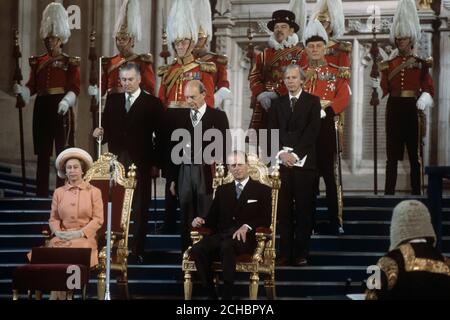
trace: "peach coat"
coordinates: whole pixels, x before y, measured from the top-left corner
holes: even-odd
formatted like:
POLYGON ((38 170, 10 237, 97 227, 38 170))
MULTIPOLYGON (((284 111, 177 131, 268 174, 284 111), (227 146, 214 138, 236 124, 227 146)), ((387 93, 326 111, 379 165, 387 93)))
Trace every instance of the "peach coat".
POLYGON ((67 183, 63 186, 56 189, 53 196, 49 224, 52 234, 58 231, 65 231, 82 230, 86 237, 66 241, 53 236, 49 243, 48 247, 68 247, 83 248, 87 247, 92 249, 91 258, 91 267, 98 264, 98 255, 96 234, 102 225, 104 220, 103 211, 103 204, 101 192, 98 188, 93 186, 86 182, 82 182, 79 186, 74 187, 67 183))

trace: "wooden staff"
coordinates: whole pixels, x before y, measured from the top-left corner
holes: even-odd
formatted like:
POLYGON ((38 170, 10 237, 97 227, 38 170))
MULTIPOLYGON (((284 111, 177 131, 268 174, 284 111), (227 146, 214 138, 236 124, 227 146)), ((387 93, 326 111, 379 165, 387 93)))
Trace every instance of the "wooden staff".
POLYGON ((162 25, 163 23, 162 30, 162 50, 160 54, 160 57, 164 59, 164 64, 167 65, 168 63, 168 59, 171 55, 171 54, 168 48, 168 42, 167 38, 168 38, 167 34, 165 17, 164 8, 162 10, 162 25))
MULTIPOLYGON (((23 123, 23 119, 22 108, 26 106, 22 96, 18 93, 16 101, 16 107, 19 112, 19 121, 20 143, 21 160, 22 182, 22 187, 23 195, 26 195, 26 180, 25 163, 24 142, 23 123)), ((19 43, 19 33, 17 29, 14 29, 13 32, 14 45, 13 52, 13 56, 15 63, 15 70, 13 79, 16 84, 20 85, 23 79, 22 72, 20 66, 20 59, 22 56, 19 43)))
MULTIPOLYGON (((96 86, 99 80, 96 70, 96 66, 98 57, 96 50, 96 30, 95 32, 96 24, 96 1, 92 0, 91 5, 92 14, 91 21, 92 25, 91 26, 91 31, 89 41, 90 39, 89 56, 88 58, 90 62, 89 81, 90 86, 96 86)), ((91 96, 90 106, 90 110, 92 117, 92 128, 95 129, 97 122, 97 114, 98 110, 97 103, 97 97, 91 96)), ((96 146, 94 142, 94 154, 96 154, 96 146)), ((101 91, 101 88, 98 89, 101 91)))
MULTIPOLYGON (((377 108, 380 102, 379 99, 378 92, 376 88, 372 88, 372 93, 370 103, 371 106, 373 106, 373 140, 374 174, 374 193, 376 196, 378 191, 377 180, 377 108)), ((373 63, 370 75, 373 78, 378 78, 380 75, 378 65, 379 50, 377 41, 376 36, 376 27, 374 23, 372 31, 373 37, 370 53, 373 61, 373 63)))

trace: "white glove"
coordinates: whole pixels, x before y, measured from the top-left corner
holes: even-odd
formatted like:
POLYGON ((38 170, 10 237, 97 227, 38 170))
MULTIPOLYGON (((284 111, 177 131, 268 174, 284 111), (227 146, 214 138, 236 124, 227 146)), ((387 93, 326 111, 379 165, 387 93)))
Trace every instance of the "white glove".
POLYGON ((97 85, 91 86, 93 85, 89 85, 88 88, 88 93, 90 96, 94 96, 97 97, 98 95, 98 89, 97 85))
POLYGON ((63 100, 60 101, 58 105, 58 114, 63 115, 65 115, 70 107, 67 101, 63 99, 63 100))
POLYGON ((381 88, 380 87, 380 78, 371 78, 371 87, 375 89, 381 88))
POLYGON ((326 112, 322 109, 321 108, 320 115, 321 120, 322 119, 326 117, 326 112))
POLYGON ((228 88, 224 87, 222 87, 214 94, 215 104, 215 108, 218 109, 218 108, 223 109, 223 106, 224 100, 230 99, 231 101, 231 92, 228 88))
POLYGON ((83 231, 82 230, 79 230, 75 231, 56 231, 55 234, 58 238, 65 240, 70 240, 84 237, 85 236, 83 231))
POLYGON ((74 106, 76 102, 76 96, 74 92, 70 91, 69 91, 60 102, 58 105, 58 114, 65 115, 67 112, 69 108, 74 106))
POLYGON ((278 96, 275 92, 273 92, 266 91, 261 93, 257 96, 257 100, 266 111, 271 107, 271 101, 279 97, 278 96))
POLYGON ((28 104, 30 100, 30 91, 28 87, 26 86, 20 85, 16 83, 15 83, 13 87, 13 93, 16 95, 21 95, 23 100, 24 100, 25 104, 28 104))
POLYGON ((433 99, 431 95, 427 92, 423 92, 417 101, 416 105, 419 110, 424 111, 427 107, 429 108, 433 106, 433 99))

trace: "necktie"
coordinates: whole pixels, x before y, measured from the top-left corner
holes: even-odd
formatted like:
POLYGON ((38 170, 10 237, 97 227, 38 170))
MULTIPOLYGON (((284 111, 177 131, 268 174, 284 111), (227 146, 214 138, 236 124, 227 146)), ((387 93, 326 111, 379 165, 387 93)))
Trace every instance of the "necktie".
POLYGON ((291 99, 291 103, 290 108, 291 106, 291 112, 292 112, 294 111, 294 107, 297 101, 297 98, 296 97, 292 97, 291 99))
POLYGON ((236 185, 236 199, 240 199, 239 198, 242 192, 243 185, 239 182, 236 185))
POLYGON ((198 122, 199 111, 197 110, 192 110, 195 112, 192 115, 192 121, 194 126, 196 126, 198 122))
POLYGON ((131 101, 132 95, 128 94, 127 93, 127 97, 125 107, 127 112, 129 112, 129 111, 131 107, 131 101))

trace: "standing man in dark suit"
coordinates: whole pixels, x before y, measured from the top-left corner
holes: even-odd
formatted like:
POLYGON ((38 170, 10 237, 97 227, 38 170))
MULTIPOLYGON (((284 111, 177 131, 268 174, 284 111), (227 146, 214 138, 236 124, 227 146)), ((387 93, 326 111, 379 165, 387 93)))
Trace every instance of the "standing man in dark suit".
POLYGON ((191 251, 203 284, 207 288, 210 299, 217 298, 213 282, 213 275, 211 271, 211 263, 219 257, 222 263, 224 284, 223 300, 232 300, 232 288, 234 281, 236 261, 236 255, 244 253, 253 253, 256 245, 255 231, 257 227, 269 227, 271 218, 271 188, 251 179, 249 175, 249 169, 247 155, 242 152, 235 151, 227 157, 228 168, 235 180, 218 188, 212 205, 207 216, 195 218, 192 222, 193 227, 205 226, 212 229, 213 233, 194 245, 191 251))
POLYGON ((141 81, 140 66, 133 62, 129 62, 120 69, 120 80, 125 93, 110 94, 107 99, 103 116, 103 128, 95 128, 93 135, 96 138, 103 135, 103 141, 108 143, 109 151, 118 156, 119 161, 127 168, 133 163, 137 166, 137 185, 133 205, 133 212, 135 225, 134 238, 134 252, 137 256, 139 262, 143 260, 148 214, 151 198, 151 173, 158 170, 161 160, 160 144, 161 134, 161 125, 163 118, 163 108, 159 99, 141 90, 139 85, 141 81))
MULTIPOLYGON (((180 203, 181 217, 181 229, 182 251, 186 250, 190 243, 190 222, 197 216, 205 216, 209 209, 212 201, 212 185, 214 170, 214 163, 224 163, 227 130, 229 126, 225 112, 207 106, 205 101, 206 89, 202 82, 198 80, 192 80, 186 84, 184 91, 185 99, 190 108, 181 110, 176 125, 172 124, 179 132, 183 131, 189 137, 180 141, 171 141, 171 148, 169 148, 173 162, 169 171, 170 190, 172 194, 176 194, 175 187, 177 188, 180 203), (221 140, 213 142, 218 144, 220 149, 209 159, 204 152, 210 142, 203 139, 205 132, 211 129, 219 130, 221 140), (178 155, 181 159, 178 165, 174 165, 173 158, 178 155)), ((173 140, 177 138, 172 135, 173 140)))
POLYGON ((316 149, 315 145, 320 131, 320 99, 302 90, 302 86, 306 76, 298 65, 288 65, 285 71, 284 80, 290 94, 281 97, 275 101, 269 111, 269 129, 279 129, 280 146, 284 148, 279 152, 277 157, 282 164, 280 169, 281 183, 278 211, 280 234, 280 246, 281 256, 278 260, 278 265, 286 265, 292 262, 296 265, 306 265, 309 251, 309 242, 312 229, 312 222, 315 203, 315 181, 317 177, 316 164, 316 149), (293 201, 295 201, 295 215, 293 209, 293 201))

